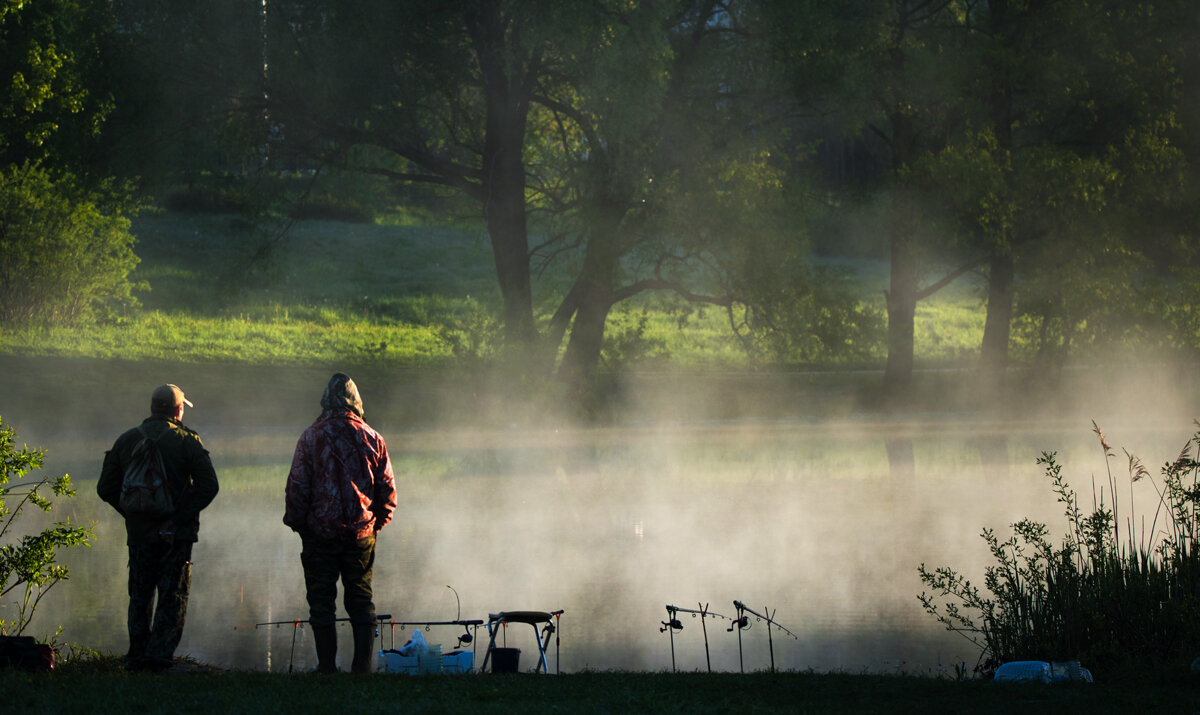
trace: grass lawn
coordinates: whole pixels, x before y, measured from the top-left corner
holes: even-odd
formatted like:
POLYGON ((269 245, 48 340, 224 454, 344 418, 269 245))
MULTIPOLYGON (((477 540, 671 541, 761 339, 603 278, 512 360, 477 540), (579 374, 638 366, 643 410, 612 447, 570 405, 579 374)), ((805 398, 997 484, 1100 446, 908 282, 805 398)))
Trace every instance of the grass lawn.
POLYGON ((32 675, 17 671, 0 671, 0 687, 5 694, 5 713, 89 712, 252 713, 337 712, 351 708, 364 711, 505 713, 510 712, 632 713, 667 712, 710 713, 1106 713, 1195 712, 1200 706, 1200 684, 1182 674, 1175 680, 1058 686, 1014 684, 898 676, 764 672, 747 674, 589 672, 558 675, 501 675, 483 674, 414 676, 392 675, 335 675, 191 672, 130 675, 113 668, 65 667, 52 674, 32 675))
MULTIPOLYGON (((160 214, 136 218, 133 228, 142 262, 131 278, 149 288, 138 293, 142 305, 106 323, 65 327, 30 327, 0 330, 0 354, 270 365, 347 363, 391 367, 443 366, 490 355, 498 345, 500 298, 486 234, 459 229, 308 221, 297 223, 282 237, 224 215, 160 214)), ((628 366, 658 369, 668 366, 696 369, 743 370, 752 367, 723 310, 688 304, 670 295, 645 294, 616 306, 608 322, 606 367, 628 366)), ((917 357, 920 364, 963 363, 977 353, 983 325, 983 308, 976 288, 961 281, 920 304, 917 320, 917 357)), ((887 265, 880 262, 859 260, 834 262, 848 272, 864 303, 881 312, 887 265)), ((536 320, 547 322, 567 288, 567 275, 543 274, 533 283, 536 320)), ((881 341, 866 363, 807 365, 816 368, 882 368, 886 354, 881 341)))

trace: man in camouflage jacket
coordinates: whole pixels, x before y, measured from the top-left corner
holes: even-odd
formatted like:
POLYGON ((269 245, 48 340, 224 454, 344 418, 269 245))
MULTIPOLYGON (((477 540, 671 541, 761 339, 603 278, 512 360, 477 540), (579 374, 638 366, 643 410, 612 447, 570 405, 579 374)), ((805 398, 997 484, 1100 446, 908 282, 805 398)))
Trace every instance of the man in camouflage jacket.
POLYGON ((165 384, 152 391, 151 415, 139 425, 121 434, 105 456, 97 488, 99 497, 124 516, 129 554, 129 602, 128 619, 129 649, 126 656, 126 668, 133 670, 162 670, 169 668, 183 631, 191 579, 191 558, 193 545, 198 539, 200 512, 212 502, 219 489, 217 477, 208 453, 197 434, 181 423, 185 406, 192 407, 181 389, 172 384, 165 384), (125 513, 120 506, 122 484, 134 447, 145 437, 155 439, 163 460, 167 485, 175 511, 164 518, 125 513))
POLYGON ((340 372, 331 377, 321 398, 322 413, 298 440, 286 486, 284 523, 302 536, 302 561, 319 672, 336 672, 335 604, 338 578, 342 581, 345 607, 351 623, 354 640, 353 672, 369 672, 374 643, 375 611, 371 581, 375 554, 376 535, 391 519, 397 503, 392 467, 384 439, 363 420, 362 401, 354 381, 340 372))

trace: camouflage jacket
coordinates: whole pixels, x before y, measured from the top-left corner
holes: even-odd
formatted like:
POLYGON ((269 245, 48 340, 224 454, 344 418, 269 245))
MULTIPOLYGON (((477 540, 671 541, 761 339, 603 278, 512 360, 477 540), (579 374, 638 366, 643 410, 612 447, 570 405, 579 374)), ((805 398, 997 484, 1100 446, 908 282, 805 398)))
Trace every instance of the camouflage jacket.
MULTIPOLYGON (((168 483, 176 511, 171 519, 175 526, 175 540, 198 541, 200 511, 210 504, 218 492, 218 480, 209 455, 197 433, 171 417, 153 415, 143 421, 141 427, 150 438, 158 438, 158 446, 163 458, 168 483)), ((142 438, 142 431, 135 427, 120 435, 105 456, 97 488, 98 496, 120 512, 119 504, 122 484, 132 450, 142 438)), ((128 544, 154 543, 160 539, 158 532, 161 521, 122 514, 125 518, 128 544)))
POLYGON ((329 539, 342 538, 363 538, 375 534, 390 521, 396 506, 396 492, 390 459, 384 439, 353 412, 327 410, 302 434, 297 444, 285 490, 286 506, 283 523, 302 535, 329 539))

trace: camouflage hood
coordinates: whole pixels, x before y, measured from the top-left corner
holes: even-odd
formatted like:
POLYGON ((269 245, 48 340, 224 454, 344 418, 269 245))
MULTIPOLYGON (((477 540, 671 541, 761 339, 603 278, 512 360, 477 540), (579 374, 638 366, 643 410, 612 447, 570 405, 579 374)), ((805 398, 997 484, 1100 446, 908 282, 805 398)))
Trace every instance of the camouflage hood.
POLYGON ((363 414, 363 407, 361 398, 356 385, 350 377, 342 373, 336 373, 330 379, 323 393, 320 404, 325 411, 352 411, 361 418, 363 414))

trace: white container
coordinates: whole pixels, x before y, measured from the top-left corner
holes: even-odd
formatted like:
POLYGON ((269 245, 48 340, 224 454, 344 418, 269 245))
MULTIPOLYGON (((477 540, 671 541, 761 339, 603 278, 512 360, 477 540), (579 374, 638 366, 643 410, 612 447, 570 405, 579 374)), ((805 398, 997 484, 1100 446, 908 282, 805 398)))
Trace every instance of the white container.
POLYGON ((379 652, 379 672, 414 675, 423 674, 434 674, 442 672, 442 656, 440 644, 423 646, 413 651, 414 655, 405 655, 396 650, 384 650, 379 652))
POLYGON ((417 656, 405 656, 393 650, 387 650, 379 652, 379 672, 415 675, 417 673, 418 661, 417 656))
POLYGON ((425 649, 417 650, 417 674, 436 674, 442 672, 442 648, 441 644, 428 645, 425 649))
POLYGON ((441 661, 443 673, 467 673, 472 672, 473 668, 474 654, 472 651, 455 651, 443 655, 441 661))

